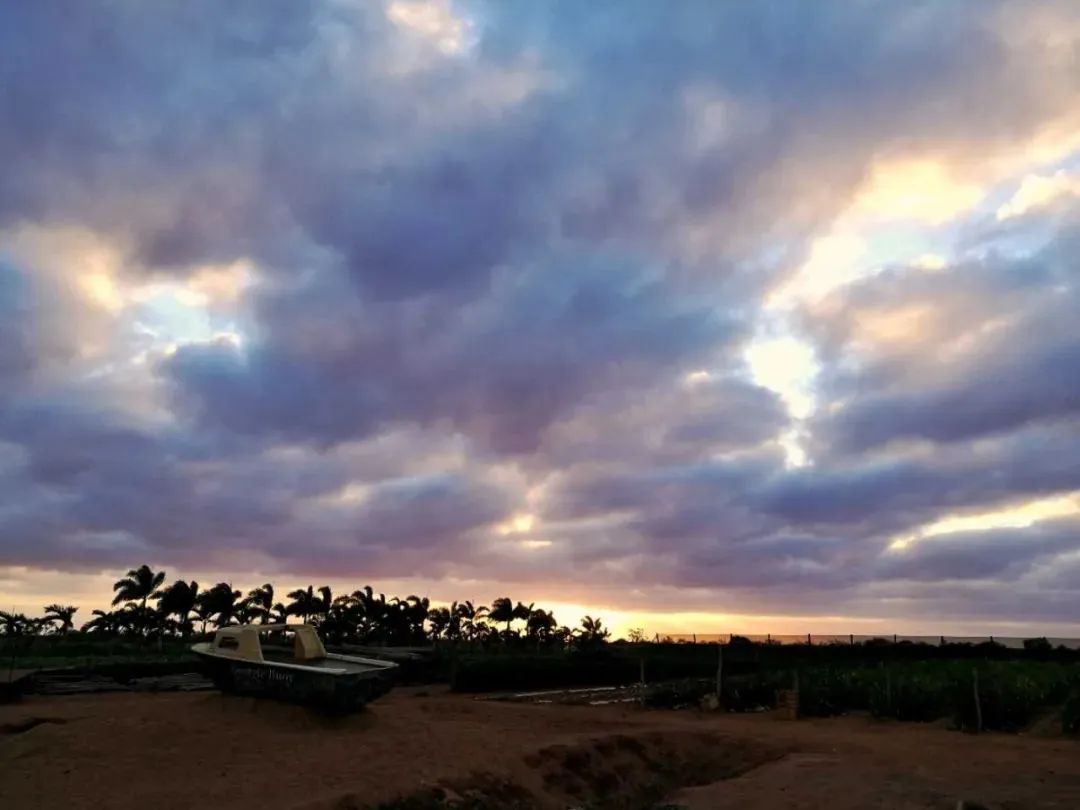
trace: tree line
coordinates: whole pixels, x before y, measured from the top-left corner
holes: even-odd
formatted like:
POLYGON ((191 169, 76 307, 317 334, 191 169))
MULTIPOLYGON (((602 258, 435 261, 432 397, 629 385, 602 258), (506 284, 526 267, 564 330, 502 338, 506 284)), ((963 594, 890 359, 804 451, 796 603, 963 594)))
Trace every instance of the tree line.
MULTIPOLYGON (((112 610, 93 610, 91 619, 81 626, 81 631, 92 635, 188 639, 194 634, 237 624, 279 624, 294 619, 317 626, 326 642, 389 645, 422 645, 433 643, 524 644, 560 646, 603 643, 610 634, 600 620, 586 615, 574 630, 558 623, 551 611, 499 597, 488 606, 466 601, 433 607, 428 598, 415 595, 388 598, 369 586, 336 597, 329 586, 292 590, 281 601, 271 582, 244 592, 223 581, 204 589, 197 582, 178 579, 166 585, 166 573, 145 565, 130 570, 113 585, 112 610)), ((40 618, 0 611, 0 634, 9 636, 66 635, 74 629, 77 606, 54 604, 46 606, 40 618)))

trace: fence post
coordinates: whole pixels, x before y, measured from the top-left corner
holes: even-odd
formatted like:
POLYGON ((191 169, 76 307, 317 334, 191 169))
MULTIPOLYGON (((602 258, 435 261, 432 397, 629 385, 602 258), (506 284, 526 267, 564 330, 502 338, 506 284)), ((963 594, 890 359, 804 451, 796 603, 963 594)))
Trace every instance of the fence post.
POLYGON ((808 646, 812 646, 812 642, 811 635, 809 632, 807 635, 807 642, 808 646))
POLYGON ((981 733, 983 727, 981 707, 979 694, 978 673, 977 668, 972 668, 973 680, 973 689, 976 718, 976 732, 981 733))
POLYGON ((645 660, 643 656, 639 658, 640 676, 640 684, 643 688, 646 684, 645 673, 645 660))
POLYGON ((716 693, 718 700, 721 698, 722 692, 723 653, 723 645, 718 643, 718 660, 716 676, 716 693))
POLYGON ((893 705, 891 683, 891 670, 882 661, 882 667, 884 668, 885 674, 886 695, 887 709, 890 716, 893 716, 893 705))
POLYGON ((798 719, 800 712, 800 682, 798 669, 794 670, 793 685, 793 697, 794 701, 793 714, 793 719, 798 719))
POLYGON ((851 646, 855 645, 854 644, 854 638, 853 634, 849 634, 849 641, 851 646))
POLYGON ((696 633, 693 633, 692 636, 693 641, 692 643, 696 644, 697 642, 697 640, 696 633))

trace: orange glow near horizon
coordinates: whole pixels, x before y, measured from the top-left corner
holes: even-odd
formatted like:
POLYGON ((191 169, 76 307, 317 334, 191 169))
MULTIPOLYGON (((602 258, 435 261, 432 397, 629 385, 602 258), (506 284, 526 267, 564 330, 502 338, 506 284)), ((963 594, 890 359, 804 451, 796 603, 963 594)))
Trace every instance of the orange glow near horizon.
MULTIPOLYGON (((559 623, 575 628, 585 614, 601 619, 614 638, 626 638, 632 628, 640 628, 646 637, 732 634, 753 635, 893 635, 1046 635, 1064 637, 1080 636, 1080 624, 1049 623, 1032 626, 1004 621, 956 621, 936 623, 928 619, 827 615, 743 614, 683 609, 652 611, 624 607, 607 600, 597 603, 544 598, 542 589, 534 590, 524 584, 476 583, 476 587, 454 586, 457 600, 472 598, 475 604, 488 604, 500 594, 553 612, 559 623)), ((94 609, 110 609, 112 583, 124 573, 70 575, 59 572, 30 572, 26 569, 0 569, 0 609, 40 616, 46 603, 77 604, 76 627, 89 620, 94 609)), ((432 606, 449 605, 450 599, 434 598, 445 595, 449 588, 444 582, 373 581, 375 591, 402 597, 412 593, 432 595, 432 606)), ((235 587, 245 592, 266 581, 274 582, 278 601, 286 601, 285 594, 310 583, 263 574, 248 574, 232 578, 235 587)), ((337 595, 357 589, 357 580, 343 581, 312 577, 312 584, 329 584, 337 595)), ((208 587, 222 577, 168 570, 167 583, 176 578, 193 579, 208 587)))

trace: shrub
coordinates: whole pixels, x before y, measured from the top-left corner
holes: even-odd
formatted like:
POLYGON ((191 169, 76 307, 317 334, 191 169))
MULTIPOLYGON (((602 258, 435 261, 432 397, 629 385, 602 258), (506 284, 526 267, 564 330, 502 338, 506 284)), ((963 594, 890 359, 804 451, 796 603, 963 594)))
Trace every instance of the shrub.
POLYGON ((651 708, 665 708, 670 709, 681 708, 698 704, 703 697, 715 691, 715 681, 710 681, 703 679, 685 679, 683 680, 663 683, 647 688, 643 696, 642 704, 651 708))
POLYGON ((799 674, 799 712, 806 716, 831 716, 869 707, 869 690, 866 677, 858 670, 822 667, 801 670, 799 674))
POLYGON ((869 710, 873 716, 904 721, 929 722, 949 715, 952 710, 952 678, 946 667, 940 664, 929 665, 878 667, 869 686, 869 710))
POLYGON ((636 682, 639 677, 639 665, 635 659, 621 656, 579 656, 563 653, 545 654, 519 654, 463 656, 457 660, 452 679, 452 689, 462 692, 506 691, 532 689, 556 689, 560 688, 624 684, 636 682))
MULTIPOLYGON (((979 700, 983 730, 1019 731, 1035 720, 1040 710, 1065 700, 1069 689, 1070 673, 1058 664, 993 664, 979 667, 979 700)), ((960 728, 970 730, 977 728, 978 719, 974 695, 974 676, 969 668, 966 672, 958 672, 954 682, 955 720, 960 728)))
POLYGON ((722 705, 727 711, 738 712, 751 711, 761 708, 772 708, 776 702, 777 691, 788 686, 790 680, 786 673, 777 673, 773 672, 731 676, 724 679, 722 690, 722 705))
POLYGON ((1063 707, 1062 712, 1062 729, 1064 733, 1072 735, 1080 734, 1080 689, 1074 687, 1063 707))

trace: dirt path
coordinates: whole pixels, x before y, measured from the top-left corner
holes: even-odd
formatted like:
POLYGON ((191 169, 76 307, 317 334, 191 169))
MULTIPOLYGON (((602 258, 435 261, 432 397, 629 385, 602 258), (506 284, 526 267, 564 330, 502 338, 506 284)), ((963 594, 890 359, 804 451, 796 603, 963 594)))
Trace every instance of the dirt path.
POLYGON ((695 808, 954 808, 960 797, 1001 808, 1080 808, 1080 742, 996 735, 968 736, 928 726, 877 723, 861 718, 791 722, 767 715, 726 715, 645 711, 632 707, 541 706, 479 701, 466 697, 398 689, 362 714, 336 722, 320 718, 298 707, 206 694, 123 694, 29 699, 0 709, 0 808, 186 808, 190 807, 329 808, 362 807, 443 786, 453 795, 482 794, 495 806, 563 808, 579 805, 633 807, 661 797, 695 808), (674 783, 702 785, 676 790, 674 783))

